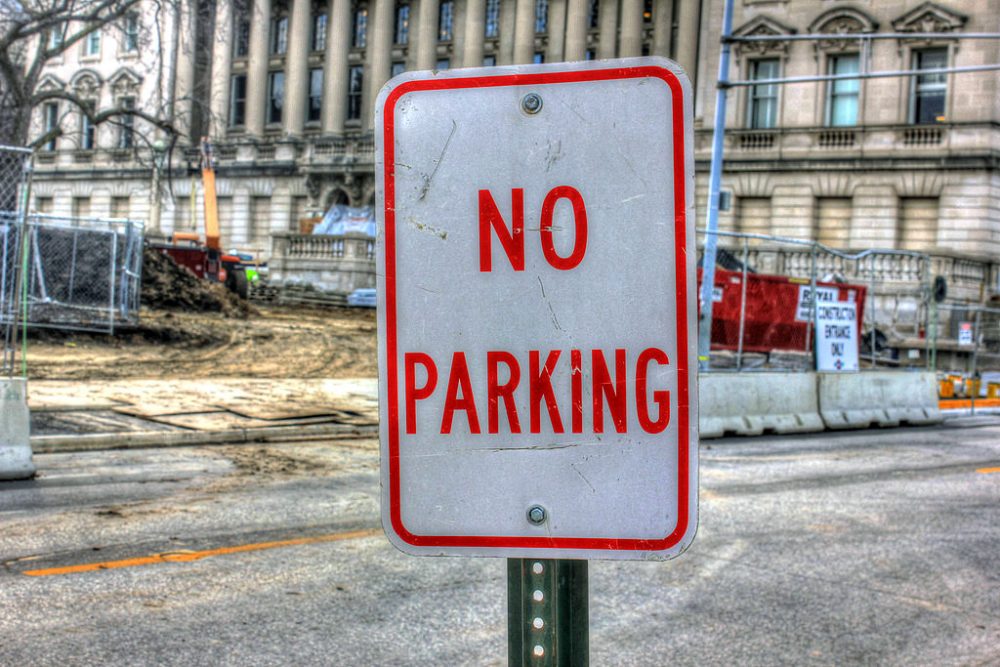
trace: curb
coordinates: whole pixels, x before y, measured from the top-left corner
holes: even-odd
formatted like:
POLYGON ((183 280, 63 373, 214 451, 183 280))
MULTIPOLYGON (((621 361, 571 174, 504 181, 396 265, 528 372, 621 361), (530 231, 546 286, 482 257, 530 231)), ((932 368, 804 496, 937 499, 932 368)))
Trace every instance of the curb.
POLYGON ((33 436, 30 440, 33 453, 40 454, 82 452, 101 450, 155 448, 177 446, 197 446, 217 444, 236 444, 319 438, 352 439, 378 436, 378 425, 354 426, 323 424, 319 425, 263 427, 218 431, 150 431, 98 434, 33 436))

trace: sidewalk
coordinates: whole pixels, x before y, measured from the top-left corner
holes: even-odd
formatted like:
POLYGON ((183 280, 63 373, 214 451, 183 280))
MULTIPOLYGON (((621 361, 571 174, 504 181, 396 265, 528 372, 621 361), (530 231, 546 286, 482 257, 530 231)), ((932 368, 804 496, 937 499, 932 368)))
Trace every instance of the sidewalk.
POLYGON ((68 381, 33 381, 28 384, 32 426, 32 447, 35 453, 98 448, 259 441, 273 438, 312 437, 376 433, 378 420, 377 380, 373 378, 342 380, 307 379, 299 380, 244 380, 231 378, 216 380, 127 380, 90 384, 68 381))

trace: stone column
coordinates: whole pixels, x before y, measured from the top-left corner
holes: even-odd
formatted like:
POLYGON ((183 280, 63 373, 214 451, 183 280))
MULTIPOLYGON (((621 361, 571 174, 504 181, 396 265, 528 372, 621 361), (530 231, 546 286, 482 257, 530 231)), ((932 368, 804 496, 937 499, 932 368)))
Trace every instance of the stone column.
POLYGON ((551 63, 563 61, 564 53, 566 18, 566 0, 550 0, 549 6, 548 29, 548 40, 545 61, 551 63))
MULTIPOLYGON (((193 96, 195 65, 195 39, 196 13, 191 0, 186 0, 179 3, 178 12, 178 34, 176 60, 176 75, 174 89, 174 103, 173 115, 175 127, 184 135, 190 132, 193 104, 193 96)), ((199 138, 190 136, 190 141, 196 144, 199 138)))
POLYGON ((418 9, 416 54, 416 70, 428 70, 433 68, 436 63, 436 47, 438 40, 438 20, 439 4, 438 0, 420 0, 418 9))
POLYGON ((534 36, 535 0, 516 0, 514 54, 514 64, 527 64, 532 62, 534 51, 534 36))
POLYGON ((501 0, 499 11, 499 39, 497 55, 497 63, 501 65, 508 65, 513 63, 514 53, 515 19, 515 0, 501 0))
POLYGON ((352 18, 351 13, 351 0, 329 0, 326 49, 324 66, 323 133, 342 133, 344 128, 348 82, 348 55, 351 39, 352 18))
POLYGON ((246 128, 247 134, 258 137, 263 136, 267 98, 269 47, 269 35, 271 12, 271 0, 254 0, 251 15, 247 79, 246 128))
POLYGON ((619 57, 629 57, 640 56, 642 52, 643 0, 622 0, 621 17, 621 33, 619 53, 619 57))
POLYGON ((209 135, 218 138, 224 137, 229 121, 229 104, 233 46, 233 9, 231 0, 217 0, 215 32, 212 49, 212 68, 210 102, 211 119, 208 129, 209 135))
POLYGON ((391 45, 393 34, 394 0, 375 0, 374 21, 370 24, 373 29, 368 42, 367 57, 368 65, 368 83, 363 108, 363 127, 369 130, 373 128, 375 99, 382 86, 388 81, 391 71, 391 45))
POLYGON ((283 121, 285 133, 294 136, 302 134, 304 124, 306 100, 308 93, 308 57, 310 46, 311 0, 292 0, 285 71, 286 78, 283 121))
POLYGON ((680 0, 678 10, 678 23, 676 55, 676 59, 694 82, 695 76, 699 29, 700 2, 696 0, 680 0))
POLYGON ((464 51, 461 66, 466 67, 478 67, 482 65, 484 49, 485 15, 486 0, 468 0, 465 19, 464 51))
POLYGON ((652 53, 659 56, 670 57, 672 18, 672 12, 673 4, 672 0, 654 0, 654 14, 653 18, 654 24, 654 33, 652 53))
MULTIPOLYGON (((566 24, 565 61, 575 61, 584 60, 586 53, 588 22, 588 0, 569 0, 566 24)), ((601 5, 613 3, 613 0, 605 0, 601 5)))
POLYGON ((599 3, 599 15, 598 20, 600 39, 596 56, 601 59, 615 58, 617 51, 618 13, 619 0, 605 0, 599 3))

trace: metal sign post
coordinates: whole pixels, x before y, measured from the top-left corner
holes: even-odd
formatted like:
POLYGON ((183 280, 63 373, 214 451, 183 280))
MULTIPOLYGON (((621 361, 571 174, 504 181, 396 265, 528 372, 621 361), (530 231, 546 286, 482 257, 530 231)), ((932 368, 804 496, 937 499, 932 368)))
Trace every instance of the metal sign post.
POLYGON ((589 664, 589 613, 588 562, 584 560, 508 559, 508 663, 510 667, 532 666, 547 667, 581 667, 589 664))
POLYGON ((659 57, 622 60, 407 73, 387 83, 376 106, 377 242, 382 520, 389 541, 407 554, 508 557, 512 664, 586 664, 587 559, 669 559, 681 553, 694 537, 697 519, 697 401, 692 102, 689 81, 675 64, 659 57))

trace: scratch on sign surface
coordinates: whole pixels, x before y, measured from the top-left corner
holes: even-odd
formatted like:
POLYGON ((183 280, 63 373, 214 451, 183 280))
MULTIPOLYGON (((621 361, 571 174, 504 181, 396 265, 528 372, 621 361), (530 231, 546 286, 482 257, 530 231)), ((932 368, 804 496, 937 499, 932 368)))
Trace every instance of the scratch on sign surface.
POLYGON ((457 123, 452 119, 452 128, 439 156, 435 162, 434 170, 427 176, 425 176, 425 181, 417 201, 422 201, 425 197, 429 189, 431 183, 438 169, 452 139, 457 129, 457 123))
POLYGON ((577 464, 571 464, 571 467, 590 488, 592 492, 596 493, 596 490, 586 477, 577 467, 577 464))
POLYGON ((539 275, 537 278, 540 286, 542 297, 546 304, 550 312, 551 319, 554 326, 557 330, 562 331, 563 330, 560 324, 552 306, 545 294, 544 286, 539 275))

